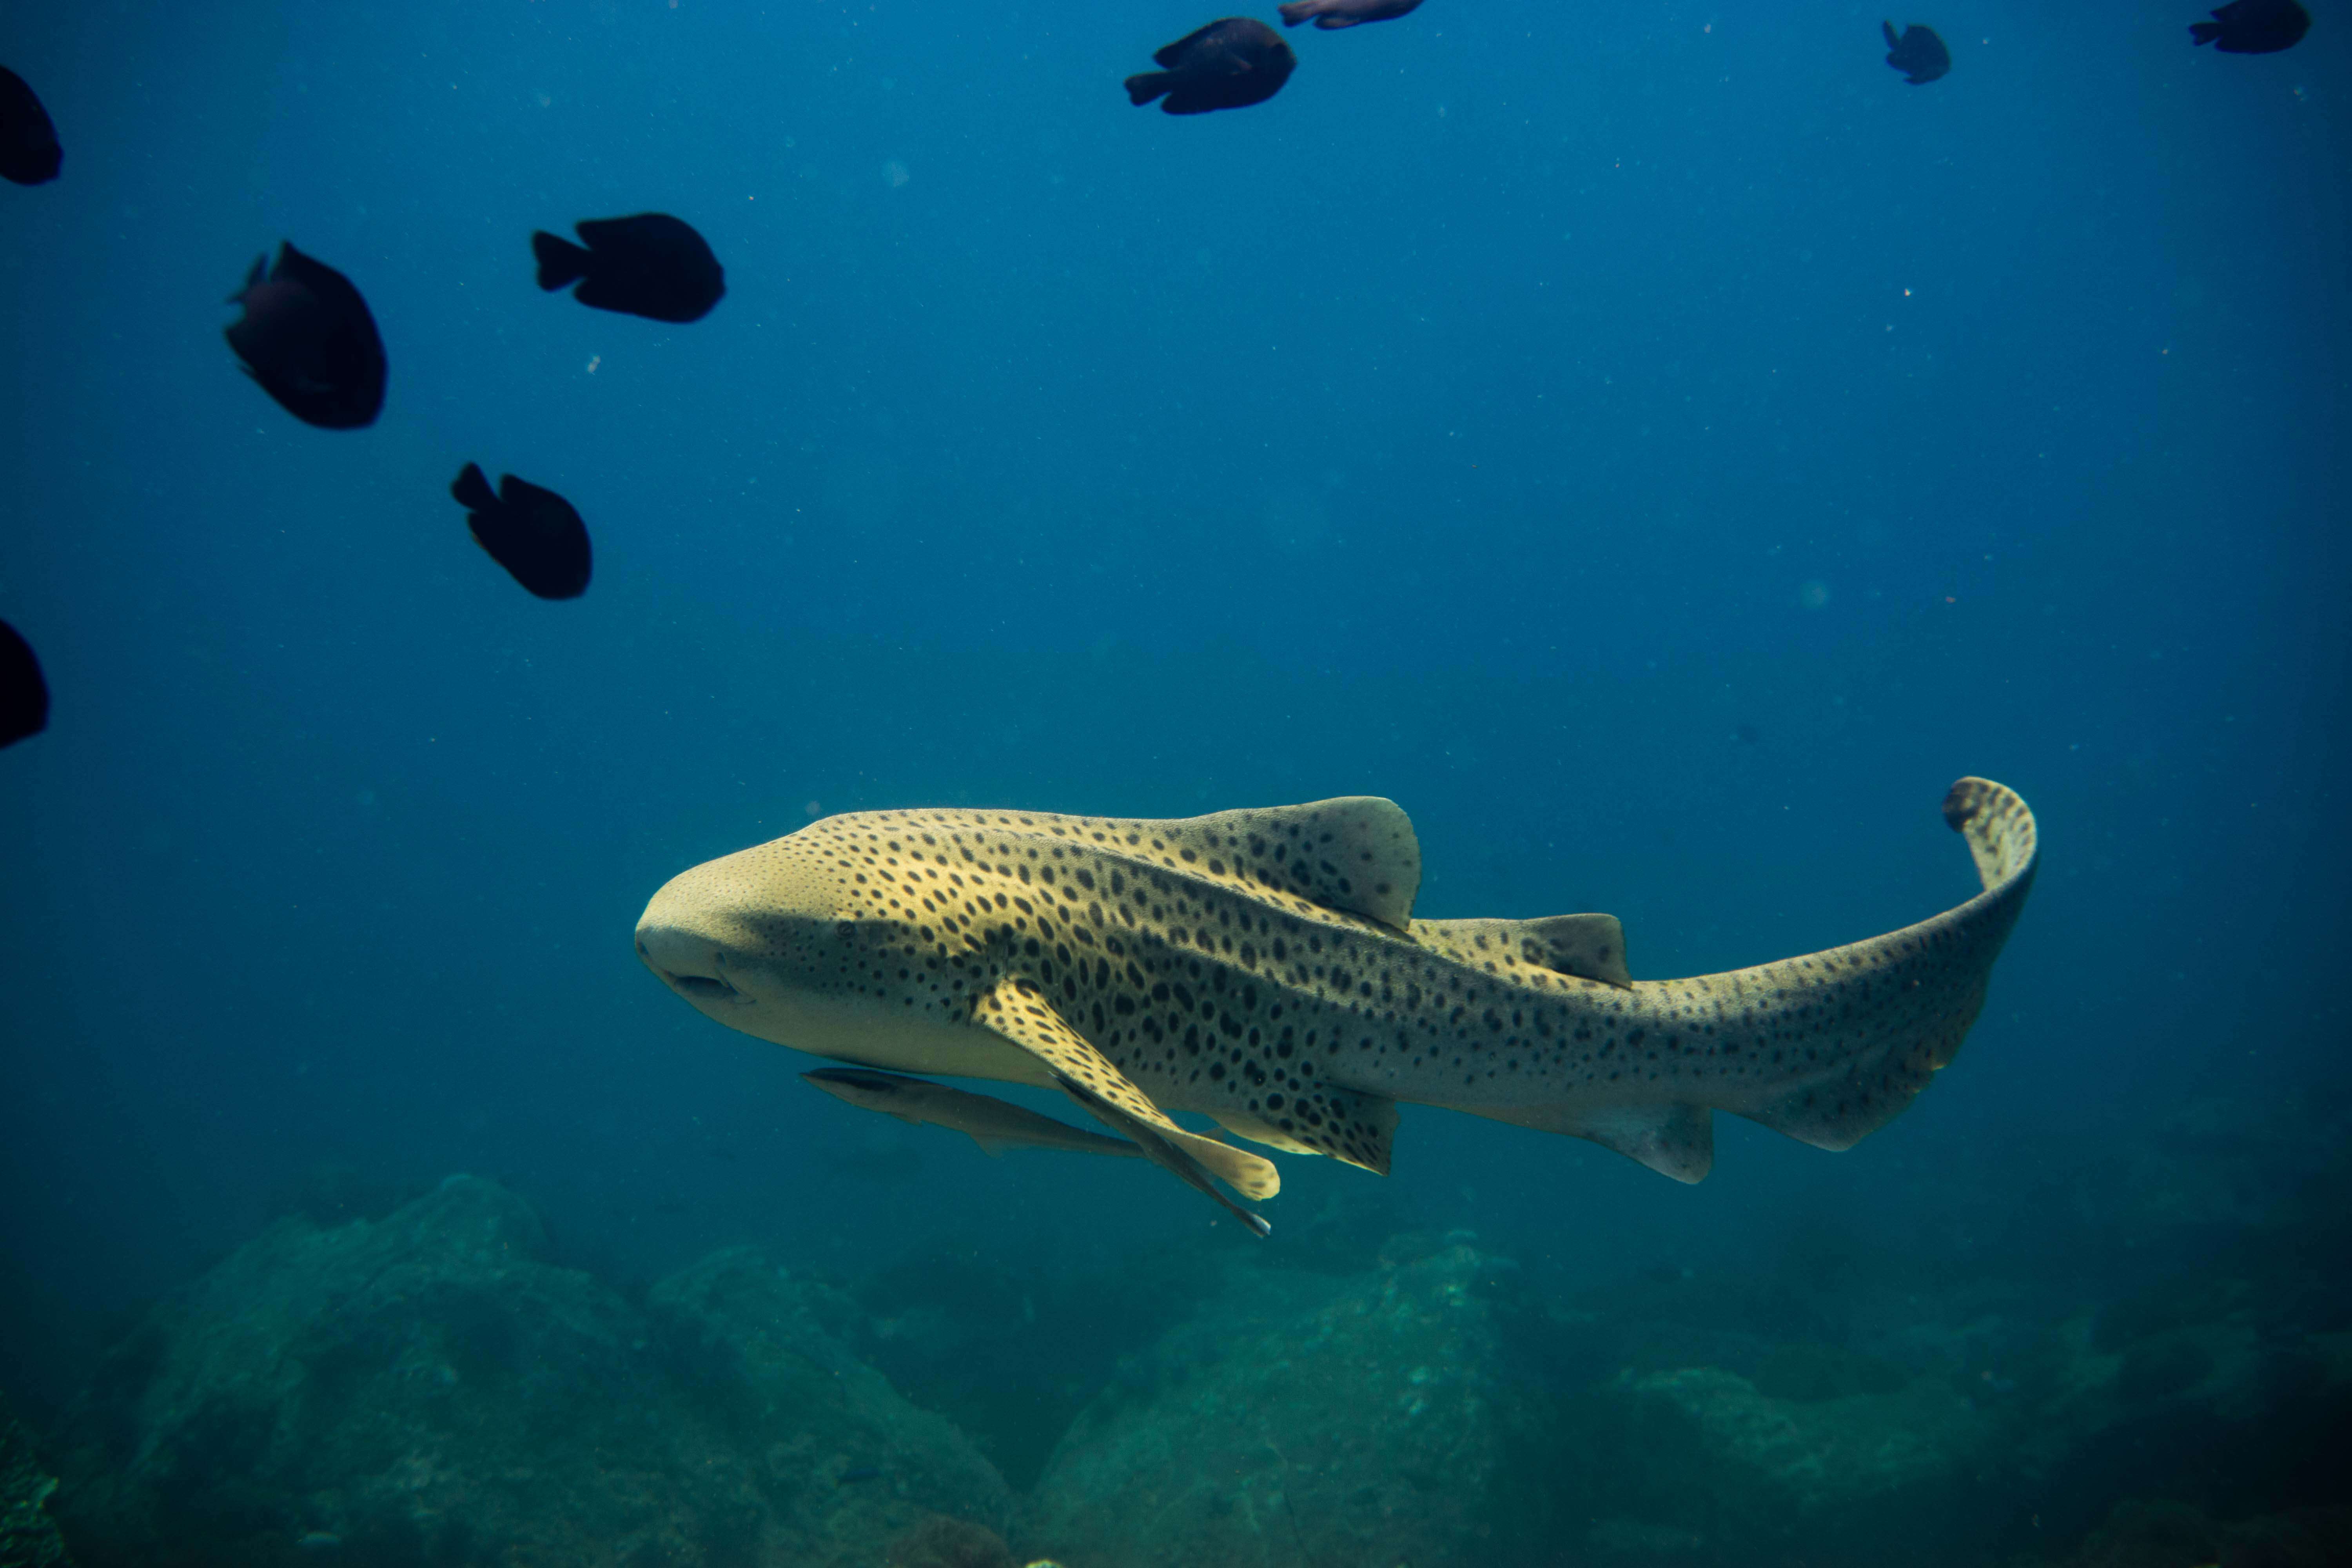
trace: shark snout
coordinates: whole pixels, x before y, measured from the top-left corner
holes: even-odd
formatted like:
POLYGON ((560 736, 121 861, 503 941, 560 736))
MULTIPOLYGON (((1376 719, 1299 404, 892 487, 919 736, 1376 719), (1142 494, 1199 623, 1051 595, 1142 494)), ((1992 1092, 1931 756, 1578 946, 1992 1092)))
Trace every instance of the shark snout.
POLYGON ((727 976, 727 948, 713 930, 698 900, 678 896, 680 878, 656 893, 636 924, 635 942, 640 959, 672 988, 693 1002, 710 1003, 742 999, 739 987, 727 976))
POLYGON ((832 931, 835 896, 824 879, 807 875, 793 855, 779 852, 783 840, 694 866, 672 878, 654 893, 637 921, 634 941, 640 957, 671 989, 730 1026, 751 1028, 750 1020, 773 1007, 797 973, 795 960, 805 957, 812 931, 832 931))
POLYGON ((740 992, 723 973, 724 955, 715 943, 689 930, 655 921, 649 913, 637 926, 635 943, 639 956, 666 984, 693 1001, 721 1001, 738 997, 740 992))

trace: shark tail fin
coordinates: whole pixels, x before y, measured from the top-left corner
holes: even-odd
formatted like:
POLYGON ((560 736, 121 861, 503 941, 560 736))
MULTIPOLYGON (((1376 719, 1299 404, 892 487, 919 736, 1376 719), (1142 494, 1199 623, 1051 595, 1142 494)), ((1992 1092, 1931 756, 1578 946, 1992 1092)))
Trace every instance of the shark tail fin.
POLYGON ((1715 979, 1735 982, 1746 994, 1796 997, 1810 1016, 1841 1020, 1832 1027, 1852 1044, 1832 1040, 1807 1051, 1808 1068, 1801 1073, 1782 1074, 1753 1058, 1769 1047, 1766 1041, 1742 1043, 1757 1075, 1738 1094, 1711 1099, 1716 1105, 1816 1147, 1842 1151, 1894 1118, 1956 1056, 1985 998, 1991 971, 2030 891, 2038 854, 2036 824, 2023 799, 2002 784, 1970 776, 1954 784, 1942 806, 1947 824, 1967 839, 1985 889, 1974 899, 1928 921, 1862 942, 1715 979))

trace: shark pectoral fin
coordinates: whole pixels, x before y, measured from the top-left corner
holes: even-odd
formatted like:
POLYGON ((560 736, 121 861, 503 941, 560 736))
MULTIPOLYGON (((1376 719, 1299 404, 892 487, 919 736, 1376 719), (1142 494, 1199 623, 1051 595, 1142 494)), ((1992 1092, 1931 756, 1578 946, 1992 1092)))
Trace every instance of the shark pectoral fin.
POLYGON ((984 1154, 992 1158, 999 1157, 1013 1145, 1003 1140, 967 1130, 967 1133, 984 1154))
POLYGON ((1593 1109, 1549 1105, 1506 1107, 1465 1105, 1452 1108, 1531 1129, 1576 1136, 1599 1143, 1683 1183, 1697 1183, 1710 1172, 1713 1156, 1711 1110, 1704 1106, 1675 1102, 1593 1109))
POLYGON ((1213 1138, 1177 1128, 1170 1134, 1179 1148, 1186 1152, 1247 1199, 1260 1201, 1276 1196, 1280 1189, 1279 1171, 1272 1163, 1213 1138))
POLYGON ((1271 1226, 1260 1216, 1234 1204, 1215 1189, 1213 1169, 1247 1197, 1269 1196, 1278 1189, 1278 1177, 1270 1163, 1178 1127, 1111 1062, 1064 1020, 1033 981, 1008 975, 975 1005, 974 1022, 1036 1056, 1064 1091, 1115 1131, 1130 1139, 1150 1158, 1226 1208, 1260 1237, 1269 1233, 1271 1226))
POLYGON ((1278 1127, 1260 1114, 1219 1109, 1207 1113, 1236 1136, 1290 1152, 1327 1155, 1380 1175, 1389 1173, 1392 1138, 1399 1120, 1396 1102, 1383 1097, 1320 1085, 1296 1097, 1288 1128, 1278 1127))

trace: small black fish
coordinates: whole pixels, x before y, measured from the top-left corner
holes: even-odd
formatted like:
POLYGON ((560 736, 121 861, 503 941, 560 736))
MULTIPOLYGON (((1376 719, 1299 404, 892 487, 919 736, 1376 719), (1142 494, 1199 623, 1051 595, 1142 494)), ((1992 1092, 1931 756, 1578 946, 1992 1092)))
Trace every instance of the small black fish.
POLYGON ((1890 51, 1885 58, 1889 67, 1906 73, 1906 81, 1917 86, 1941 78, 1948 72, 1951 62, 1948 48, 1932 28, 1919 25, 1908 25, 1899 37, 1891 21, 1882 21, 1882 28, 1890 51))
POLYGON ((544 231, 535 231, 531 240, 541 289, 551 291, 585 279, 572 298, 594 308, 684 324, 706 315, 725 293, 723 269, 701 235, 685 222, 665 214, 643 214, 620 218, 582 221, 574 225, 585 248, 544 231))
POLYGON ((1163 110, 1170 114, 1192 114, 1248 106, 1268 100, 1284 85, 1297 64, 1293 51, 1273 29, 1252 18, 1221 18, 1158 50, 1153 58, 1163 70, 1132 76, 1124 82, 1132 104, 1141 106, 1166 94, 1163 110))
POLYGON ((1330 30, 1401 17, 1414 10, 1423 0, 1292 0, 1276 7, 1285 26, 1295 26, 1311 19, 1318 29, 1330 30))
POLYGON ((62 153, 53 124, 42 103, 27 84, 12 70, 0 66, 0 176, 18 184, 36 184, 54 179, 60 169, 62 153))
POLYGON ((560 495, 511 476, 504 475, 494 495, 480 467, 468 462, 451 487, 451 495, 469 511, 468 525, 476 542, 532 595, 546 599, 568 599, 583 594, 591 576, 591 548, 587 531, 576 510, 560 495))
POLYGON ((245 316, 226 329, 226 336, 249 374, 283 407, 308 425, 332 429, 358 428, 372 424, 382 411, 388 367, 383 342, 363 298, 343 274, 298 251, 289 242, 282 244, 274 268, 257 258, 242 288, 229 301, 244 306, 245 316))
POLYGON ((5 747, 45 730, 49 708, 49 695, 39 664, 31 647, 15 629, 5 621, 0 621, 0 747, 5 747))
POLYGON ((2297 0, 2231 0, 2210 13, 2215 21, 2190 24, 2193 46, 2213 43, 2219 51, 2249 54, 2276 52, 2291 47, 2305 37, 2310 26, 2310 15, 2297 0))

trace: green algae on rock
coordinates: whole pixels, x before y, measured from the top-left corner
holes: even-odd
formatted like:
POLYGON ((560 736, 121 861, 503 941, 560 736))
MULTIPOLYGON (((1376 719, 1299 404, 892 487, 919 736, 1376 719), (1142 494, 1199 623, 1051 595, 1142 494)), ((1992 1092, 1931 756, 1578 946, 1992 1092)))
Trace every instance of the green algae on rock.
POLYGON ((1548 1522, 1534 1463, 1552 1448, 1549 1411, 1518 1345, 1508 1265, 1461 1245, 1355 1281, 1282 1280, 1269 1269, 1210 1307, 1129 1387, 1106 1392, 1079 1416, 1040 1479, 1027 1540, 1062 1562, 1139 1568, 1286 1568, 1295 1563, 1412 1563, 1414 1568, 1461 1568, 1533 1560, 1548 1522), (1264 1301, 1279 1293, 1287 1308, 1268 1317, 1264 1301))
POLYGON ((16 1422, 4 1401, 0 1401, 0 1568, 62 1568, 68 1562, 65 1547, 46 1504, 58 1483, 41 1468, 27 1432, 16 1422))
POLYGON ((825 1328, 810 1291, 758 1247, 740 1247, 718 1252, 656 1286, 648 1300, 673 1370, 725 1440, 752 1466, 755 1481, 776 1512, 778 1536, 794 1563, 862 1560, 876 1542, 925 1528, 940 1537, 956 1532, 930 1521, 941 1517, 994 1538, 1010 1529, 1015 1500, 998 1472, 949 1421, 903 1400, 883 1374, 858 1358, 825 1328))
POLYGON ((834 1507, 832 1478, 813 1475, 827 1457, 884 1447, 918 1457, 952 1443, 778 1295, 730 1321, 855 1390, 849 1396, 793 1400, 771 1385, 761 1447, 740 1443, 739 1413, 711 1405, 695 1364, 677 1365, 678 1322, 722 1342, 726 1331, 694 1309, 692 1282, 659 1287, 652 1316, 584 1274, 552 1264, 540 1220, 522 1200, 490 1183, 460 1175, 383 1219, 328 1227, 285 1219, 159 1308, 106 1361, 69 1428, 60 1515, 67 1541, 86 1566, 293 1563, 331 1549, 341 1561, 464 1565, 560 1563, 599 1568, 653 1562, 686 1568, 761 1560, 827 1565, 874 1562, 898 1528, 991 1495, 984 1461, 911 1462, 887 1490, 894 1506, 834 1507))
POLYGON ((1991 1420, 1941 1379, 1923 1376, 1896 1390, 1805 1401, 1766 1395, 1748 1379, 1714 1366, 1621 1375, 1594 1403, 1587 1440, 1593 1444, 1594 1507, 1627 1516, 1614 1521, 1685 1532, 1741 1561, 1765 1562, 1829 1538, 1895 1562, 1923 1529, 1956 1516, 1969 1499, 1974 1463, 1994 1434, 1991 1420))

